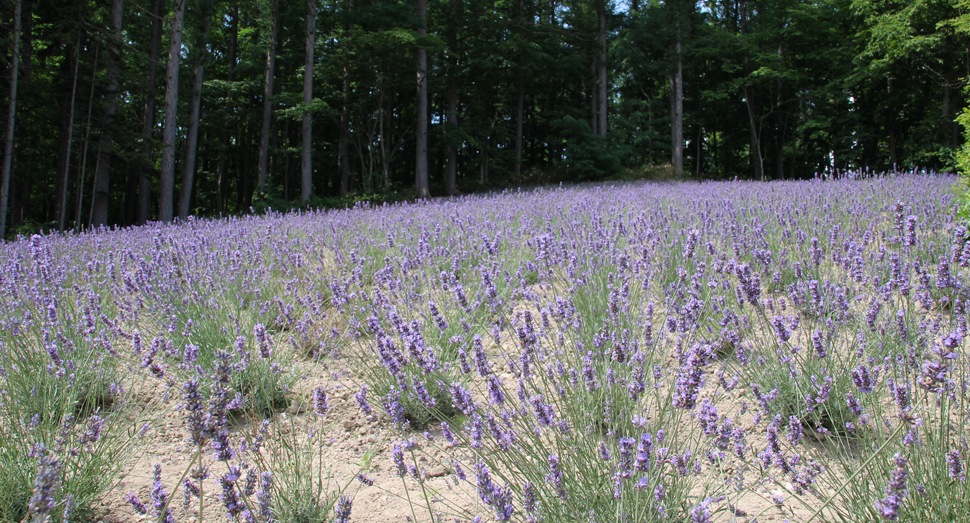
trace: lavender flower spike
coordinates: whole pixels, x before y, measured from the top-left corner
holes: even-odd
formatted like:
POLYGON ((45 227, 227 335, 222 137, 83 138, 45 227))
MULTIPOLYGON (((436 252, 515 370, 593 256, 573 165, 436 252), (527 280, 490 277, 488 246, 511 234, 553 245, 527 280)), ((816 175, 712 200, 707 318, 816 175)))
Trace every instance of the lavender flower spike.
POLYGON ((906 496, 906 483, 908 478, 907 465, 907 459, 902 455, 897 453, 894 457, 896 468, 892 471, 890 483, 885 490, 886 497, 875 502, 875 506, 877 510, 882 517, 891 521, 897 521, 899 508, 906 496))
POLYGON ((352 509, 352 499, 347 496, 342 495, 335 506, 335 518, 334 523, 349 523, 352 509))

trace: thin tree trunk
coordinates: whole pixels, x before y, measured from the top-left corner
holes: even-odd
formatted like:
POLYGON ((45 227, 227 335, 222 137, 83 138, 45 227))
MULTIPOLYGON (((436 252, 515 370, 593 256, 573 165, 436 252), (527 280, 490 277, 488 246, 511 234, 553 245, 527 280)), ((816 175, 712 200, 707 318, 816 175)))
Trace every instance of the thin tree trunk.
POLYGON ((62 118, 61 145, 59 149, 58 172, 55 188, 56 192, 55 206, 56 210, 56 218, 59 231, 63 231, 65 227, 67 207, 67 192, 69 176, 70 158, 72 145, 77 84, 79 65, 80 33, 77 43, 74 47, 74 52, 72 57, 69 47, 66 54, 68 59, 73 59, 74 70, 67 110, 62 118))
POLYGON ((515 151, 514 172, 517 178, 521 175, 522 167, 523 144, 524 122, 524 106, 525 102, 524 83, 524 74, 520 69, 518 81, 518 92, 516 106, 516 118, 515 151))
POLYGON ((154 172, 152 157, 152 144, 154 133, 155 122, 157 71, 160 51, 163 21, 160 19, 163 0, 153 0, 151 10, 151 30, 148 61, 146 97, 141 135, 143 142, 141 146, 144 163, 139 167, 138 200, 136 222, 141 225, 147 222, 151 214, 151 179, 154 172))
MULTIPOLYGON (((308 109, 303 113, 302 132, 301 171, 301 205, 308 205, 312 191, 312 159, 311 155, 312 141, 312 115, 308 109)), ((306 108, 312 101, 315 41, 315 30, 317 11, 317 0, 308 0, 307 33, 306 55, 303 92, 303 103, 306 108)))
POLYGON ((201 105, 201 92, 203 87, 204 69, 207 53, 206 49, 211 16, 210 9, 212 4, 211 0, 206 0, 201 4, 202 30, 198 45, 195 67, 190 114, 190 121, 187 135, 180 196, 179 207, 179 216, 181 220, 187 218, 190 208, 192 195, 195 184, 196 164, 199 124, 201 105))
POLYGON ((95 50, 95 55, 92 68, 91 89, 89 95, 87 117, 86 121, 84 143, 80 165, 80 171, 78 175, 77 188, 78 186, 75 223, 75 230, 80 230, 82 226, 81 222, 84 197, 84 187, 86 178, 87 158, 88 147, 90 139, 90 135, 92 116, 93 102, 96 84, 95 83, 97 71, 98 53, 99 49, 96 45, 95 50))
POLYGON ((21 20, 22 5, 20 0, 14 0, 14 13, 13 46, 11 59, 9 101, 8 108, 7 131, 5 140, 3 165, 0 177, 0 240, 4 239, 6 232, 6 218, 10 187, 10 182, 14 149, 14 136, 17 94, 17 85, 19 73, 18 63, 20 52, 21 20))
MULTIPOLYGON (((229 172, 229 151, 230 145, 228 132, 220 134, 221 149, 219 173, 217 181, 216 200, 216 211, 221 215, 224 211, 229 172)), ((227 94, 228 114, 232 112, 233 106, 231 87, 235 79, 235 70, 237 58, 238 23, 238 6, 234 3, 231 8, 229 63, 228 69, 228 81, 230 88, 227 94)), ((225 121, 227 129, 229 126, 229 117, 225 121)))
MULTIPOLYGON (((31 149, 22 163, 18 160, 18 152, 16 146, 12 160, 10 202, 8 206, 10 216, 7 228, 13 228, 23 224, 30 199, 32 186, 35 180, 31 167, 35 156, 35 150, 31 149)), ((34 0, 22 0, 20 56, 19 61, 19 69, 18 92, 25 93, 31 93, 33 41, 33 14, 34 0)), ((17 122, 20 132, 14 131, 20 142, 33 139, 29 133, 34 129, 25 122, 29 122, 31 116, 29 105, 24 105, 21 100, 18 111, 19 115, 17 122)))
MULTIPOLYGON (((240 180, 239 189, 237 192, 237 206, 241 210, 252 206, 252 184, 253 180, 252 173, 252 147, 249 146, 253 141, 255 137, 253 122, 249 121, 244 127, 242 146, 240 150, 239 158, 241 167, 240 172, 240 180)), ((255 104, 252 105, 251 109, 255 109, 255 104)))
MULTIPOLYGON (((446 195, 451 196, 457 195, 457 141, 458 113, 457 42, 457 29, 456 25, 458 0, 450 0, 449 5, 452 22, 448 30, 449 68, 447 86, 447 112, 446 135, 446 163, 444 177, 446 195)), ((521 154, 521 150, 517 149, 518 158, 521 154)), ((522 142, 517 142, 520 148, 522 142)), ((522 2, 520 1, 520 11, 522 2)))
POLYGON ((273 0, 271 7, 271 32, 267 47, 264 86, 263 106, 258 165, 257 188, 261 194, 265 191, 269 160, 270 138, 272 116, 272 98, 274 90, 274 84, 276 53, 276 43, 278 35, 279 0, 273 0))
POLYGON ((745 86, 745 97, 749 121, 749 127, 751 143, 751 150, 753 169, 753 174, 755 179, 764 180, 763 167, 763 160, 760 141, 760 130, 756 123, 754 104, 751 94, 751 89, 745 86))
POLYGON ((601 0, 598 11, 599 27, 598 91, 598 127, 599 135, 605 137, 608 129, 608 80, 607 57, 606 20, 606 4, 605 0, 601 0))
POLYGON ((349 153, 348 149, 349 139, 350 111, 350 89, 349 68, 344 66, 343 71, 342 94, 342 106, 338 146, 339 179, 338 196, 343 197, 349 193, 349 153))
POLYGON ((775 154, 775 163, 776 179, 785 179, 784 170, 784 162, 785 158, 784 143, 787 136, 787 125, 785 120, 780 113, 776 113, 775 154))
POLYGON ((592 56, 590 64, 590 88, 589 92, 590 108, 590 121, 593 135, 599 135, 598 98, 598 68, 597 66, 598 52, 592 56))
MULTIPOLYGON (((283 172, 283 197, 285 201, 289 201, 291 192, 291 178, 292 156, 289 154, 284 154, 285 158, 283 172)), ((282 125, 282 129, 274 136, 277 137, 277 144, 279 140, 278 136, 282 134, 284 141, 290 141, 291 135, 291 120, 287 119, 282 125)), ((273 149, 278 149, 275 145, 273 149)))
POLYGON ((943 86, 942 117, 944 122, 946 122, 946 128, 949 132, 947 138, 949 147, 955 147, 958 143, 958 138, 957 125, 950 116, 951 110, 951 87, 948 81, 943 86))
MULTIPOLYGON (((349 168, 350 157, 348 152, 350 115, 350 73, 348 65, 344 65, 343 70, 342 93, 342 107, 338 146, 339 182, 336 193, 341 197, 346 196, 350 189, 349 168)), ((348 0, 347 43, 348 53, 353 50, 353 22, 354 0, 348 0)))
MULTIPOLYGON (((417 92, 416 115, 417 119, 416 134, 416 164, 415 168, 416 186, 416 194, 418 198, 426 198, 430 196, 428 184, 428 98, 427 75, 427 50, 420 46, 417 51, 417 92)), ((417 0, 417 8, 419 21, 418 34, 422 36, 426 34, 426 0, 417 0)))
MULTIPOLYGON (((892 165, 892 169, 895 173, 898 164, 897 159, 897 155, 895 139, 895 125, 894 110, 890 110, 888 113, 888 120, 887 127, 888 125, 889 143, 888 142, 890 157, 892 165)), ((893 84, 892 78, 887 78, 887 94, 890 100, 891 100, 893 84)))
POLYGON ((107 101, 102 121, 102 134, 99 146, 99 153, 93 188, 93 199, 91 217, 91 226, 102 226, 107 224, 110 182, 109 178, 113 153, 114 131, 114 119, 116 111, 116 96, 120 66, 120 50, 122 35, 123 0, 113 0, 111 14, 114 33, 108 41, 108 57, 106 61, 107 84, 105 88, 105 97, 107 101))
MULTIPOLYGON (((394 153, 390 149, 393 145, 393 125, 394 107, 396 96, 394 90, 387 90, 386 95, 382 94, 383 102, 383 108, 379 112, 383 114, 383 122, 381 126, 382 170, 382 185, 385 190, 389 188, 390 184, 390 175, 393 169, 393 163, 394 153)), ((385 92, 382 86, 382 93, 385 92)))
POLYGON ((683 170, 683 82, 681 28, 679 6, 675 16, 675 31, 674 54, 676 65, 675 73, 671 79, 672 97, 672 163, 679 174, 683 170))
POLYGON ((696 156, 695 171, 695 176, 699 178, 701 170, 702 162, 702 149, 703 127, 699 125, 697 127, 697 135, 695 143, 696 156))
POLYGON ((159 220, 165 223, 170 222, 173 218, 175 162, 175 142, 177 127, 177 111, 179 64, 180 59, 184 19, 185 0, 175 0, 167 68, 166 102, 162 149, 160 181, 159 220))

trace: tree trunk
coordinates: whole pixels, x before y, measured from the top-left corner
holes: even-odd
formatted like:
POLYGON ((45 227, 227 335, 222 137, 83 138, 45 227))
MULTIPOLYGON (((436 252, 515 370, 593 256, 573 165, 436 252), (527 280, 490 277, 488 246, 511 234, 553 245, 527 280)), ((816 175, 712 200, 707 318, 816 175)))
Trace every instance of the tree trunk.
MULTIPOLYGON (((447 112, 446 135, 446 163, 444 175, 446 196, 457 196, 457 147, 458 109, 457 46, 457 29, 456 25, 458 0, 450 0, 449 5, 452 22, 447 35, 448 39, 449 59, 450 65, 447 84, 447 112)), ((521 156, 521 142, 518 141, 517 158, 521 156)))
POLYGON ((702 154, 703 150, 702 146, 703 132, 703 128, 700 124, 697 127, 697 132, 695 144, 695 151, 696 156, 695 161, 695 177, 700 178, 702 163, 702 154))
POLYGON ((776 120, 775 147, 775 179, 784 179, 784 162, 785 158, 784 143, 787 136, 787 123, 779 111, 775 116, 776 120))
POLYGON ((195 185, 196 161, 201 103, 201 92, 203 87, 204 67, 207 53, 206 49, 211 16, 211 0, 207 0, 202 3, 200 16, 202 16, 202 29, 196 52, 195 69, 191 103, 189 127, 187 133, 179 206, 179 216, 181 220, 187 218, 190 208, 193 189, 195 185))
MULTIPOLYGON (((342 106, 338 145, 338 164, 339 178, 335 192, 341 197, 346 196, 350 190, 349 167, 350 158, 348 149, 349 141, 350 109, 350 74, 349 67, 345 64, 343 68, 343 74, 341 94, 342 98, 342 106)), ((354 0, 348 0, 347 42, 348 52, 352 51, 354 0)))
MULTIPOLYGON (((428 99, 427 76, 427 50, 420 46, 417 50, 417 92, 416 115, 417 119, 416 132, 416 164, 415 168, 416 186, 416 197, 421 198, 426 198, 430 196, 428 184, 428 99)), ((417 0, 417 7, 419 23, 418 34, 422 36, 426 34, 426 0, 417 0)))
POLYGON ((951 147, 957 147, 959 138, 958 131, 958 125, 951 117, 951 87, 948 81, 943 86, 942 117, 944 122, 946 122, 945 128, 947 132, 947 145, 951 147))
POLYGON ((60 134, 61 138, 58 156, 55 205, 58 230, 63 231, 65 227, 67 207, 67 193, 73 133, 76 95, 79 63, 80 33, 75 48, 68 47, 65 52, 65 68, 69 70, 72 60, 74 68, 70 92, 65 88, 65 95, 64 112, 62 116, 60 134))
POLYGON ((672 131, 671 135, 672 145, 672 163, 679 174, 683 169, 683 84, 681 28, 679 6, 675 16, 675 39, 674 43, 675 73, 671 79, 672 123, 672 131))
POLYGON ((147 222, 151 214, 151 180, 154 170, 152 158, 152 143, 154 135, 155 120, 157 72, 160 51, 163 22, 160 18, 163 0, 153 0, 151 10, 151 30, 148 61, 146 98, 143 116, 141 153, 144 157, 144 162, 139 168, 137 217, 136 222, 141 225, 147 222))
POLYGON ((343 71, 342 94, 342 105, 338 145, 339 181, 339 185, 337 193, 340 197, 346 196, 349 191, 349 150, 348 146, 349 142, 350 108, 350 89, 349 68, 344 66, 343 71))
POLYGON ((590 123, 593 135, 599 135, 598 98, 598 66, 597 68, 598 53, 592 55, 590 66, 590 87, 589 91, 590 111, 590 123))
MULTIPOLYGON (((888 123, 887 123, 889 139, 888 143, 891 163, 892 165, 892 171, 895 172, 898 164, 897 159, 897 155, 895 139, 895 111, 891 109, 888 112, 888 123)), ((892 89, 893 87, 892 78, 887 78, 887 94, 891 103, 892 89)))
MULTIPOLYGON (((217 180, 216 199, 216 211, 221 215, 225 209, 225 198, 227 191, 229 171, 229 150, 230 146, 229 133, 220 133, 221 151, 219 173, 217 180)), ((237 58, 238 23, 238 6, 233 4, 231 8, 229 61, 228 68, 228 81, 231 86, 235 79, 235 70, 237 58)), ((228 113, 232 113, 233 105, 230 86, 230 91, 227 95, 228 113)), ((229 123, 228 116, 225 123, 228 131, 229 123)))
POLYGON ((272 0, 271 26, 270 37, 267 43, 262 120, 258 164, 257 189, 262 194, 265 190, 269 161, 270 137, 272 116, 272 98, 274 90, 274 83, 276 52, 276 43, 278 35, 279 0, 272 0))
POLYGON ((123 0, 113 0, 111 14, 114 33, 108 41, 108 56, 106 62, 107 83, 105 90, 106 103, 102 121, 102 134, 99 146, 99 153, 93 187, 93 197, 91 217, 91 226, 102 226, 107 224, 109 197, 109 178, 113 154, 114 120, 116 109, 116 96, 120 66, 120 51, 122 39, 122 17, 124 4, 123 0))
POLYGON ((752 89, 745 86, 745 97, 749 121, 749 126, 751 145, 751 160, 753 168, 753 174, 755 179, 764 180, 763 167, 763 159, 761 150, 760 135, 760 126, 756 124, 755 107, 755 102, 752 98, 752 89))
POLYGON ((75 222, 75 230, 80 230, 82 225, 82 215, 84 196, 84 187, 86 178, 87 158, 88 147, 90 140, 90 135, 92 116, 93 103, 96 84, 96 80, 98 56, 99 47, 96 44, 92 70, 91 87, 89 97, 84 139, 79 171, 77 181, 77 198, 75 222))
POLYGON ((523 143, 524 121, 524 101, 525 97, 524 88, 524 74, 520 69, 518 81, 518 92, 516 106, 516 113, 515 150, 514 173, 517 178, 521 175, 522 167, 523 143))
POLYGON ((599 31, 598 37, 599 43, 598 76, 598 122, 597 127, 600 136, 606 137, 608 128, 608 80, 607 57, 606 20, 606 4, 605 0, 601 0, 598 11, 599 31))
POLYGON ((160 181, 159 219, 166 224, 172 220, 174 211, 173 207, 175 166, 175 142, 177 127, 177 108, 179 67, 184 19, 185 0, 175 0, 167 70, 165 119, 163 131, 163 136, 160 181))
POLYGON ((0 175, 0 240, 4 239, 6 232, 6 218, 10 187, 10 182, 14 149, 14 136, 17 94, 17 84, 19 73, 18 63, 20 52, 21 20, 22 5, 20 0, 14 0, 13 41, 13 46, 11 58, 9 100, 8 108, 7 131, 5 141, 3 166, 0 175))
MULTIPOLYGON (((29 209, 30 196, 35 177, 31 168, 35 154, 35 149, 28 149, 27 157, 21 162, 18 158, 18 152, 15 146, 11 174, 11 184, 8 228, 16 227, 24 224, 26 213, 29 209)), ((18 92, 25 93, 31 93, 33 41, 33 14, 34 0, 22 0, 21 26, 21 39, 20 46, 18 92)), ((29 124, 31 116, 29 105, 25 105, 21 99, 17 124, 19 129, 14 132, 21 142, 36 139, 30 134, 35 129, 29 124)))
MULTIPOLYGON (((253 126, 253 122, 248 122, 244 126, 242 145, 239 156, 240 164, 240 177, 239 188, 237 192, 237 205, 240 211, 252 206, 252 151, 253 147, 250 146, 255 139, 253 126)), ((255 104, 252 105, 251 109, 255 109, 255 104)))
MULTIPOLYGON (((308 205, 312 191, 312 165, 311 161, 312 133, 312 115, 308 109, 303 113, 302 132, 301 171, 301 205, 308 205)), ((304 106, 309 106, 312 100, 315 41, 315 28, 317 12, 317 0, 308 0, 307 33, 306 56, 304 76, 303 97, 304 106)))

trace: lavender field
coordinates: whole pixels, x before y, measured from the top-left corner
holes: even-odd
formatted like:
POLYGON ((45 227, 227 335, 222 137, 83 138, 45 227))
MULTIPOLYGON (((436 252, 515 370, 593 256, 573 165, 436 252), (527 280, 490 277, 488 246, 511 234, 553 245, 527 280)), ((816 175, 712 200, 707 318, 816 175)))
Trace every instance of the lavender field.
POLYGON ((955 176, 895 175, 822 181, 647 184, 564 188, 335 211, 250 216, 63 236, 34 236, 0 247, 0 521, 224 521, 263 522, 504 521, 533 522, 966 521, 970 512, 965 460, 970 456, 966 345, 970 274, 970 229, 956 217, 955 176))

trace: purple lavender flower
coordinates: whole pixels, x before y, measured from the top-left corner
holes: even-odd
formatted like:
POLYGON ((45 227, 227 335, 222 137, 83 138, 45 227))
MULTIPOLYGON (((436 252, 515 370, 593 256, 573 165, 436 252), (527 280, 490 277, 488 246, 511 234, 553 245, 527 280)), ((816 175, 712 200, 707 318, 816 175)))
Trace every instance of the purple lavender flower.
POLYGON ((495 510, 497 521, 510 521, 515 510, 513 504, 511 487, 507 483, 503 488, 493 487, 493 491, 491 496, 493 509, 495 510))
POLYGON ((702 382, 704 367, 708 362, 713 351, 711 347, 706 345, 695 344, 687 354, 678 370, 673 402, 674 407, 688 409, 694 408, 702 382))
POLYGON ((778 507, 780 508, 784 506, 784 502, 785 498, 781 493, 775 492, 771 494, 772 502, 778 507))
POLYGON ((719 418, 716 406, 713 405, 708 398, 704 398, 702 401, 700 406, 697 411, 697 418, 705 435, 713 435, 717 430, 717 426, 719 418))
POLYGON ((103 425, 103 419, 96 413, 89 417, 86 430, 81 435, 78 440, 78 443, 83 446, 96 443, 101 437, 103 425))
POLYGON ((822 341, 822 335, 821 331, 816 331, 812 335, 812 342, 816 357, 820 359, 824 358, 828 355, 822 341))
POLYGON ((341 495, 335 506, 335 516, 334 523, 349 523, 352 509, 352 499, 345 495, 341 495))
POLYGON ((652 437, 648 432, 641 435, 637 448, 637 454, 635 468, 638 471, 645 472, 649 470, 650 466, 651 454, 653 450, 653 442, 652 437))
POLYGON ((886 497, 876 501, 875 506, 878 512, 883 518, 894 521, 898 518, 898 512, 899 508, 906 496, 906 485, 908 477, 907 466, 907 459, 902 455, 897 453, 894 457, 896 467, 891 473, 891 479, 885 490, 886 497))
POLYGON ((362 385, 360 391, 355 394, 355 399, 358 405, 363 412, 368 415, 372 415, 372 411, 371 407, 367 401, 366 394, 367 396, 367 388, 366 384, 362 385))
POLYGON ((488 466, 484 462, 480 461, 475 464, 477 491, 482 502, 490 506, 492 502, 492 493, 495 487, 492 482, 488 466))
POLYGON ((416 396, 426 408, 430 409, 436 406, 437 402, 427 389, 422 381, 414 378, 413 383, 413 388, 416 396))
POLYGON ((914 215, 909 215, 906 219, 906 223, 902 238, 902 244, 906 247, 913 247, 917 245, 916 227, 917 217, 914 215))
POLYGON ((443 420, 440 424, 443 436, 450 444, 454 444, 455 440, 453 433, 451 431, 448 423, 443 420))
POLYGON ((257 342, 259 349, 260 357, 264 359, 269 359, 272 355, 272 340, 262 323, 257 323, 254 327, 254 337, 257 342))
POLYGON ((448 328, 448 324, 444 317, 441 314, 435 303, 433 301, 429 301, 429 306, 432 317, 436 324, 439 330, 444 331, 448 328))
POLYGON ((164 523, 174 523, 174 520, 171 509, 167 507, 168 503, 168 494, 161 480, 161 464, 155 464, 153 471, 153 486, 151 491, 152 509, 153 515, 157 517, 161 515, 163 509, 165 510, 164 517, 164 523))
POLYGON ((403 450, 401 444, 395 443, 393 447, 392 454, 393 460, 397 469, 396 472, 399 477, 404 477, 407 473, 407 467, 404 460, 403 450))
POLYGON ((540 425, 547 426, 551 425, 555 422, 556 416, 552 405, 543 402, 543 396, 541 394, 531 397, 531 399, 533 410, 540 425))
POLYGON ((599 448, 600 454, 600 458, 605 461, 611 460, 611 456, 606 444, 605 441, 601 441, 599 448))
POLYGON ((538 522, 538 504, 536 496, 536 491, 534 486, 530 481, 526 481, 522 487, 522 504, 527 517, 527 521, 532 522, 538 522))
POLYGON ((449 390, 452 398, 452 403, 454 407, 460 409, 465 415, 469 416, 475 412, 478 408, 470 392, 460 384, 453 381, 449 386, 449 390))
POLYGON ((142 501, 138 497, 134 492, 132 492, 127 494, 125 499, 127 503, 129 503, 138 514, 144 515, 148 513, 148 509, 142 501))
POLYGON ((385 399, 383 402, 383 407, 393 422, 397 424, 402 424, 406 423, 405 412, 403 407, 400 402, 400 393, 397 388, 392 386, 385 399))
POLYGON ((501 384, 498 377, 493 374, 487 378, 489 392, 493 405, 500 406, 504 403, 504 394, 501 387, 501 384))
POLYGON ((329 406, 328 395, 324 387, 319 387, 314 390, 313 401, 313 408, 316 415, 320 417, 325 417, 329 410, 329 406))
POLYGON ((708 497, 691 510, 691 523, 710 523, 711 513, 708 507, 715 499, 708 497))
POLYGON ((213 458, 218 461, 222 461, 227 462, 231 460, 235 457, 235 451, 232 447, 228 432, 224 429, 217 432, 211 442, 211 446, 215 451, 213 458))
POLYGON ((796 416, 790 416, 789 421, 789 429, 787 435, 789 442, 793 444, 798 444, 804 435, 802 421, 796 416))
POLYGON ((550 454, 548 457, 548 461, 550 469, 550 473, 546 477, 546 482, 552 485, 558 497, 563 500, 569 500, 569 495, 563 484, 563 473, 560 467, 559 459, 558 455, 550 454))
POLYGON ((743 292, 746 300, 753 305, 758 307, 761 293, 761 284, 759 275, 756 272, 752 272, 749 264, 746 263, 735 267, 735 273, 739 280, 740 284, 740 288, 743 292))
POLYGON ((965 481, 966 477, 961 454, 959 450, 953 450, 946 453, 946 459, 949 477, 953 479, 956 479, 961 482, 965 481))
POLYGON ((878 379, 878 373, 874 376, 871 375, 868 367, 864 365, 860 365, 851 371, 851 376, 855 385, 860 392, 865 393, 871 393, 875 384, 875 380, 878 379))
POLYGON ((473 336, 472 344, 474 361, 479 374, 484 377, 491 373, 492 371, 487 359, 483 344, 481 339, 477 334, 473 336))
POLYGON ((462 374, 469 374, 472 370, 469 364, 467 354, 462 347, 458 347, 457 353, 460 366, 459 368, 462 374))
POLYGON ((34 521, 43 521, 47 515, 56 507, 55 496, 59 486, 62 464, 55 454, 40 445, 38 454, 37 473, 34 480, 34 486, 29 505, 29 513, 34 521))
POLYGON ((782 316, 777 315, 772 318, 771 322, 773 327, 774 327, 775 333, 781 343, 785 343, 791 338, 791 333, 788 329, 782 316))
POLYGON ((261 488, 256 494, 259 507, 259 512, 261 517, 265 523, 273 523, 271 500, 273 487, 273 477, 272 472, 267 471, 260 474, 261 482, 261 488))

